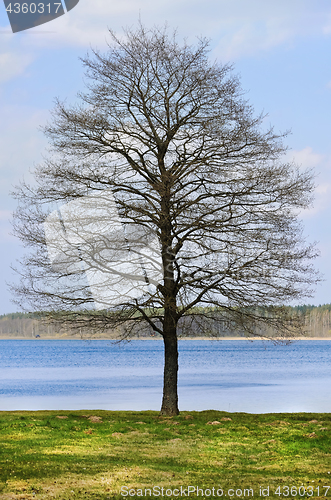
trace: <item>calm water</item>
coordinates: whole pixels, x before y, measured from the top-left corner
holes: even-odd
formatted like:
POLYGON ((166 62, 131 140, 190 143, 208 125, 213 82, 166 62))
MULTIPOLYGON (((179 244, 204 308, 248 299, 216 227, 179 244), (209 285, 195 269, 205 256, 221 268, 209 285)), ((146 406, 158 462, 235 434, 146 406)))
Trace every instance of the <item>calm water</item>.
MULTIPOLYGON (((128 344, 117 345, 105 340, 86 341, 66 340, 45 341, 41 340, 0 340, 0 410, 77 409, 141 410, 148 409, 156 410, 160 408, 162 393, 163 343, 157 340, 132 341, 128 344)), ((215 409, 229 411, 258 413, 303 411, 308 412, 331 412, 331 341, 300 341, 287 346, 275 346, 271 343, 259 341, 183 341, 179 341, 179 405, 181 410, 194 410, 215 409)))

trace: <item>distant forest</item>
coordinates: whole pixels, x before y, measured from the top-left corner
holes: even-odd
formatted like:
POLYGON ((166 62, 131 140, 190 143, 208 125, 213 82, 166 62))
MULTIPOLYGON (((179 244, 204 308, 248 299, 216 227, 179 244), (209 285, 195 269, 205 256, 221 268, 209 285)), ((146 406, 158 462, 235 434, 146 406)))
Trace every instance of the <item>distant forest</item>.
MULTIPOLYGON (((0 338, 71 338, 86 338, 91 337, 90 332, 81 330, 69 331, 52 324, 41 320, 37 314, 19 313, 0 315, 0 338)), ((331 304, 327 304, 317 306, 307 305, 292 307, 291 309, 298 314, 304 315, 306 328, 308 337, 331 338, 331 304)), ((228 337, 231 336, 241 336, 228 330, 224 322, 216 322, 209 332, 201 333, 201 328, 191 321, 189 331, 185 336, 195 337, 200 335, 204 336, 209 333, 212 336, 228 337)), ((119 338, 122 332, 119 327, 97 335, 98 338, 119 338)), ((146 338, 156 336, 148 327, 144 328, 140 325, 134 337, 141 337, 146 338)))

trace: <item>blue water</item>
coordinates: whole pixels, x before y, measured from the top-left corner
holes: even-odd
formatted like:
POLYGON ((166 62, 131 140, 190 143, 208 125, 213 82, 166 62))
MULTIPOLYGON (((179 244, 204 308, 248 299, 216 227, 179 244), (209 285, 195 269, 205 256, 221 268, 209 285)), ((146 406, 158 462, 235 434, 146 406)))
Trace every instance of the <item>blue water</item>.
MULTIPOLYGON (((80 409, 139 410, 159 410, 162 396, 163 342, 156 340, 137 340, 121 345, 105 340, 84 341, 80 340, 0 340, 0 410, 80 409)), ((301 341, 285 346, 259 341, 222 341, 181 340, 179 344, 179 406, 181 410, 197 410, 212 409, 253 413, 301 411, 306 412, 331 412, 331 341, 301 341)))

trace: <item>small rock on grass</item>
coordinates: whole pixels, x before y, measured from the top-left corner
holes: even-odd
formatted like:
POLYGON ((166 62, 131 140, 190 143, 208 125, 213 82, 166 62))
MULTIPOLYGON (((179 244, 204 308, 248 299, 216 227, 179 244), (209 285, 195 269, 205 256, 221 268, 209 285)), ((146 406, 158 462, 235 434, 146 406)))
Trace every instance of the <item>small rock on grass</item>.
POLYGON ((123 434, 123 433, 118 432, 114 432, 113 434, 112 432, 112 437, 120 438, 123 434))
POLYGON ((97 416, 91 416, 87 418, 89 419, 89 420, 94 423, 102 423, 102 418, 97 416))
POLYGON ((313 432, 307 435, 305 435, 309 438, 317 438, 318 437, 315 432, 313 432))

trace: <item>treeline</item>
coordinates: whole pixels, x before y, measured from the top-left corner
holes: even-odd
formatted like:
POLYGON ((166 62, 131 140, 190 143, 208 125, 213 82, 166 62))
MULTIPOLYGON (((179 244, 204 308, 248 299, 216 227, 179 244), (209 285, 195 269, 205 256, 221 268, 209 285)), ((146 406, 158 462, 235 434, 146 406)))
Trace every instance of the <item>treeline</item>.
MULTIPOLYGON (((69 331, 49 322, 42 321, 39 314, 23 313, 12 313, 0 316, 0 337, 21 338, 55 338, 68 337, 85 338, 89 336, 89 332, 78 329, 73 331, 69 331)), ((331 338, 331 304, 326 304, 317 306, 309 305, 296 306, 291 308, 293 312, 300 315, 304 315, 305 326, 309 337, 331 338)), ((219 321, 215 321, 214 324, 206 329, 203 324, 197 322, 187 317, 185 322, 186 326, 183 335, 195 337, 201 335, 209 334, 222 337, 235 336, 233 332, 228 329, 226 323, 219 321)), ((135 330, 135 336, 145 338, 157 336, 148 326, 144 327, 141 325, 135 330)), ((118 338, 123 333, 121 327, 104 332, 101 336, 107 338, 118 338)))
POLYGON ((59 334, 59 329, 53 324, 46 324, 39 319, 38 315, 19 313, 13 313, 0 316, 0 337, 24 338, 55 337, 59 334))

